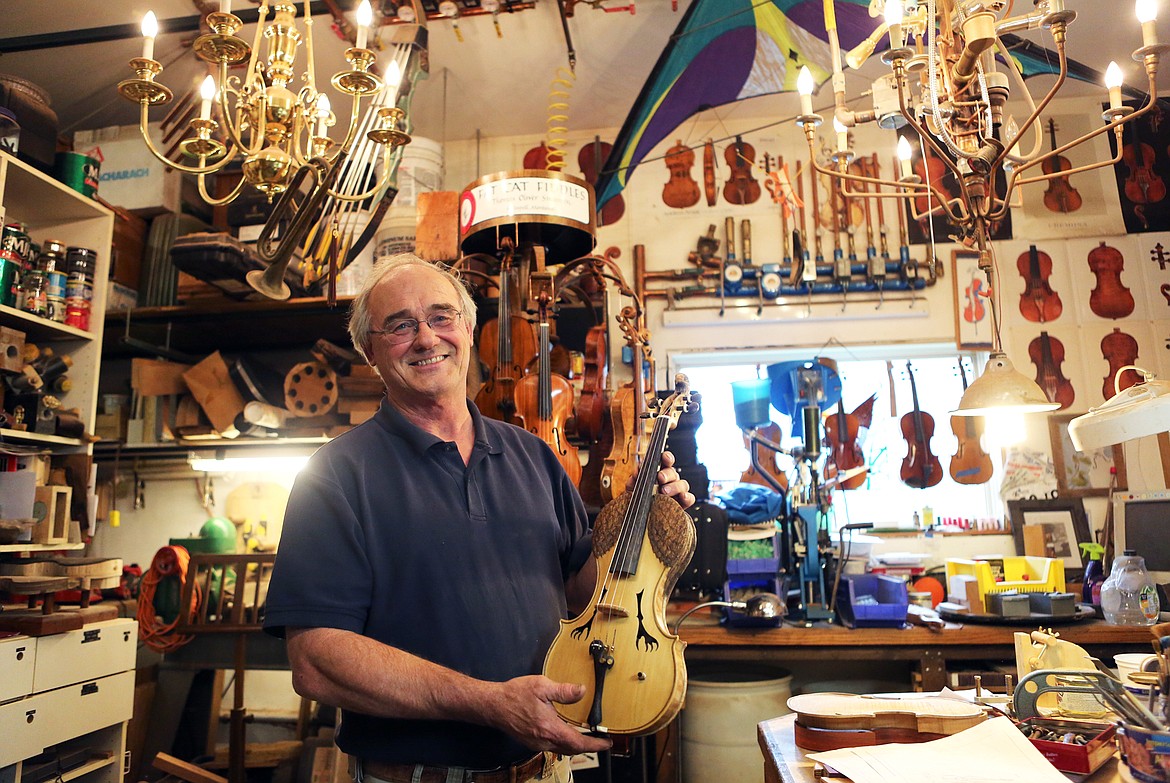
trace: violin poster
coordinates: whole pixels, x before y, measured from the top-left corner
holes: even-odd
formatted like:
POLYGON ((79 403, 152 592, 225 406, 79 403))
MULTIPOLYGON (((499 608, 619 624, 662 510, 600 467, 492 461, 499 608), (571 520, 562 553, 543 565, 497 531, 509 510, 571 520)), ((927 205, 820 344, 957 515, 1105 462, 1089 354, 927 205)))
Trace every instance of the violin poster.
MULTIPOLYGON (((1017 198, 1023 201, 1013 206, 1013 230, 1016 236, 1040 239, 1124 234, 1124 227, 1111 168, 1107 166, 1071 174, 1058 173, 1110 159, 1107 134, 1102 134, 1086 143, 1073 147, 1023 172, 1022 178, 1053 176, 1049 179, 1021 186, 1017 198)), ((1024 155, 1037 148, 1038 154, 1049 153, 1100 127, 1100 119, 1083 113, 1044 115, 1033 128, 1024 133, 1019 147, 1024 155)))
POLYGON ((979 256, 977 252, 955 249, 952 253, 951 276, 955 308, 956 345, 959 350, 989 349, 993 346, 992 331, 992 315, 988 298, 986 273, 978 267, 979 256))
MULTIPOLYGON (((954 200, 959 197, 959 183, 950 167, 941 159, 929 145, 924 146, 917 133, 908 126, 898 130, 898 135, 906 138, 912 149, 911 165, 913 173, 923 181, 934 185, 930 193, 910 200, 906 219, 909 244, 944 244, 950 242, 954 229, 950 224, 940 199, 954 200)), ((1010 209, 1004 219, 993 223, 990 238, 994 240, 1003 240, 1012 238, 1012 217, 1010 209)), ((996 176, 997 191, 1002 193, 1006 188, 1006 181, 1001 169, 996 176)))
MULTIPOLYGON (((1156 104, 1150 112, 1126 124, 1122 139, 1122 160, 1115 165, 1114 170, 1126 232, 1132 233, 1170 230, 1170 204, 1167 200, 1167 184, 1170 180, 1170 126, 1160 105, 1156 104)), ((1111 154, 1116 154, 1116 141, 1112 133, 1109 137, 1111 154)), ((1125 104, 1135 109, 1139 106, 1132 101, 1125 104)))

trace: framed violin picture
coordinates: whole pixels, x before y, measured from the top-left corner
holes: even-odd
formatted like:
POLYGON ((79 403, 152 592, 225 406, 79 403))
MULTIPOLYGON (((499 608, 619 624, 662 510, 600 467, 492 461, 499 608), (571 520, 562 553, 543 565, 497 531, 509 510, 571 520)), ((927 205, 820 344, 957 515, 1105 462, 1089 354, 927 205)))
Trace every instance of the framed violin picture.
POLYGON ((1058 498, 1048 499, 1008 500, 1008 513, 1018 554, 1062 559, 1067 577, 1080 578, 1084 566, 1079 545, 1093 540, 1081 498, 1058 498))
POLYGON ((951 273, 955 318, 956 345, 959 350, 971 350, 990 349, 993 343, 992 334, 992 316, 985 272, 978 267, 979 253, 967 250, 953 250, 951 262, 951 273))
POLYGON ((1073 446, 1068 431, 1068 424, 1077 414, 1056 413, 1049 416, 1048 423, 1058 497, 1075 498, 1109 495, 1111 471, 1116 468, 1115 491, 1128 489, 1124 451, 1121 445, 1079 453, 1073 446))

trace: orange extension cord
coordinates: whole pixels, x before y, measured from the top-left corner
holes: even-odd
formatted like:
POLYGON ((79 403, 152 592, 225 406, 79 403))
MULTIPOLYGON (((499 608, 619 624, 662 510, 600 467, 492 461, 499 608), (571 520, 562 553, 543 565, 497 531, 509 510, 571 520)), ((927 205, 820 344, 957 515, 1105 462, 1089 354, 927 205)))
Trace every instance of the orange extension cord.
MULTIPOLYGON (((177 577, 181 586, 185 582, 190 558, 189 552, 183 546, 165 546, 157 551, 147 572, 142 578, 136 614, 139 625, 139 638, 151 649, 161 653, 171 652, 190 642, 193 636, 173 632, 178 623, 178 615, 172 623, 164 623, 156 614, 154 603, 157 587, 162 580, 169 577, 177 577)), ((190 610, 192 616, 196 615, 201 599, 201 591, 197 582, 192 593, 190 610)))

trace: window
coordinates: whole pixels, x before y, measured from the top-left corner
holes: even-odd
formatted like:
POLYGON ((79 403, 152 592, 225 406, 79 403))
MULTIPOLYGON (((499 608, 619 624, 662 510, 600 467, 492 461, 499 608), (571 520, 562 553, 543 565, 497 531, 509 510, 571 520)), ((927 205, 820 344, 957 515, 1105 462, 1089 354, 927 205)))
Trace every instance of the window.
MULTIPOLYGON (((853 522, 872 522, 876 529, 907 528, 930 512, 937 524, 949 519, 969 520, 972 529, 978 528, 981 520, 1003 517, 998 493, 1002 470, 999 450, 984 435, 982 445, 991 454, 994 473, 989 482, 977 485, 955 483, 947 469, 959 443, 952 430, 950 411, 956 408, 964 387, 953 345, 915 346, 842 350, 828 356, 836 361, 845 411, 850 413, 874 394, 871 428, 862 433, 861 447, 870 471, 862 488, 832 493, 832 514, 834 527, 853 522), (924 429, 933 431, 929 447, 940 463, 942 480, 927 489, 912 488, 901 480, 901 469, 914 437, 913 410, 913 397, 907 361, 913 373, 924 429)), ((702 394, 702 423, 697 432, 698 458, 706 467, 713 482, 736 482, 750 460, 741 430, 735 424, 730 382, 767 376, 767 366, 775 362, 809 358, 809 351, 672 354, 671 365, 688 375, 692 388, 702 394)), ((791 420, 771 407, 773 420, 785 434, 782 444, 786 449, 803 443, 791 436, 791 420)), ((779 456, 780 467, 789 468, 794 464, 790 456, 779 456)), ((973 357, 965 354, 969 382, 973 357)), ((965 426, 963 419, 956 418, 956 426, 965 426)), ((837 411, 836 404, 821 414, 837 411)))

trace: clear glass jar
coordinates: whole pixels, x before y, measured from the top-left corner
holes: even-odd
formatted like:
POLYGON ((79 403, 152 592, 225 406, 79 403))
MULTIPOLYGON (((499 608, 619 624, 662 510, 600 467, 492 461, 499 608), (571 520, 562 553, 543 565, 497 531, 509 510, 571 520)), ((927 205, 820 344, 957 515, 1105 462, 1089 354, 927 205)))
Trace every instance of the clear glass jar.
POLYGON ((1118 625, 1149 626, 1157 622, 1159 614, 1159 601, 1156 587, 1145 566, 1144 558, 1136 555, 1136 551, 1127 549, 1121 556, 1116 557, 1109 575, 1101 587, 1100 594, 1102 611, 1107 622, 1118 625))

